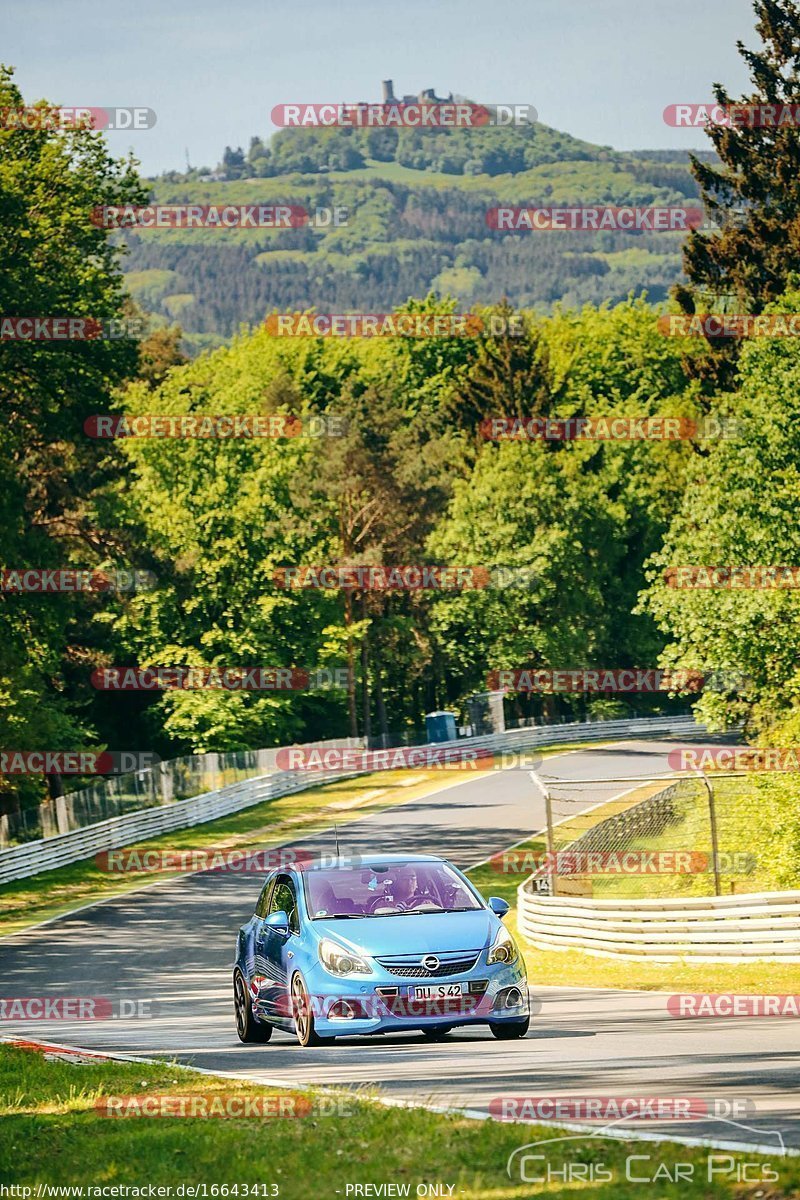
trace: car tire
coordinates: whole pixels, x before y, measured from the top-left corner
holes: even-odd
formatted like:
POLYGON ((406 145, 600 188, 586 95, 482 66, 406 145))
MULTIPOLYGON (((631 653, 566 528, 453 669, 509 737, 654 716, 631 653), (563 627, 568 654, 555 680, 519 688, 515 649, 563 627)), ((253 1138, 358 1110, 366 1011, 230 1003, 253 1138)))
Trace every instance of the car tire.
POLYGON ((441 1041, 452 1031, 453 1026, 443 1025, 439 1026, 427 1027, 420 1029, 426 1040, 434 1042, 441 1041))
POLYGON ((234 1004, 237 1035, 242 1043, 265 1043, 269 1041, 272 1035, 273 1025, 259 1021, 254 1017, 244 977, 240 969, 236 968, 233 979, 234 993, 234 1004))
POLYGON ((523 1020, 503 1023, 490 1023, 490 1029, 493 1036, 499 1040, 508 1040, 524 1038, 528 1032, 531 1018, 527 1017, 523 1020))
POLYGON ((322 1037, 316 1031, 314 1019, 305 985, 299 973, 294 974, 291 984, 291 1001, 297 1039, 299 1044, 304 1048, 319 1046, 333 1042, 333 1037, 322 1037))

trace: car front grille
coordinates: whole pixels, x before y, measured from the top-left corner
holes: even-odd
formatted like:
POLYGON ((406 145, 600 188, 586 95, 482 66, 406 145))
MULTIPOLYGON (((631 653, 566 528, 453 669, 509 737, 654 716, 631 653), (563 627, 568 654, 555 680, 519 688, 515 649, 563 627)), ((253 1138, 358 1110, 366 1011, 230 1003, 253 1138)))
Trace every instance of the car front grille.
POLYGON ((380 957, 376 960, 384 969, 396 976, 407 978, 440 978, 461 974, 474 968, 478 959, 478 954, 474 953, 467 957, 462 955, 456 958, 436 955, 440 958, 439 966, 433 969, 423 966, 421 960, 428 955, 380 957))

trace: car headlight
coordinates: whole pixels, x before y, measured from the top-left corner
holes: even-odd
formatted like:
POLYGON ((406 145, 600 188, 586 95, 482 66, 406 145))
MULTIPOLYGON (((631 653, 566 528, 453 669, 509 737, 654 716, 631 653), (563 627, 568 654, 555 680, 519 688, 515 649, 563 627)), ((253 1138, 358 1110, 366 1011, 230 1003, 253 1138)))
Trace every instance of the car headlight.
POLYGON ((340 945, 329 939, 323 938, 319 946, 319 956, 322 963, 327 970, 334 974, 344 976, 359 974, 370 974, 371 970, 369 965, 363 957, 348 951, 340 945))
POLYGON ((489 965, 496 963, 510 964, 516 961, 519 952, 513 938, 505 928, 500 928, 489 950, 487 961, 489 965))

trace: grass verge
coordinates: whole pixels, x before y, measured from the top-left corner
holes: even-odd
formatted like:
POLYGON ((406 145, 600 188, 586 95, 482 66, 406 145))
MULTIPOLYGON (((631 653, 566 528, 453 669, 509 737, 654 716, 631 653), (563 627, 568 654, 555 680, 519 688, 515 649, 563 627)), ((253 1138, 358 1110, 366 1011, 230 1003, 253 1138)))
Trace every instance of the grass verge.
MULTIPOLYGON (((534 1187, 520 1178, 517 1156, 511 1179, 505 1168, 511 1152, 531 1142, 558 1137, 560 1130, 539 1126, 477 1121, 415 1109, 383 1107, 355 1093, 283 1092, 244 1081, 205 1076, 167 1064, 63 1061, 31 1051, 0 1044, 0 1183, 27 1186, 36 1197, 36 1186, 97 1188, 144 1187, 172 1187, 172 1195, 192 1195, 185 1189, 200 1185, 194 1196, 277 1196, 284 1200, 332 1200, 349 1195, 417 1195, 420 1185, 439 1185, 434 1195, 451 1195, 462 1200, 522 1200, 534 1194, 555 1197, 573 1196, 588 1185, 563 1184, 563 1177, 534 1187), (181 1104, 224 1113, 240 1110, 244 1100, 295 1116, 144 1117, 103 1115, 111 1104, 119 1112, 124 1098, 133 1096, 162 1107, 156 1097, 182 1097, 181 1104), (367 1186, 396 1185, 392 1191, 362 1190, 367 1186)), ((692 1177, 679 1185, 681 1197, 791 1197, 800 1189, 800 1159, 714 1152, 667 1143, 625 1142, 580 1135, 544 1147, 552 1170, 586 1176, 602 1165, 607 1175, 591 1192, 599 1198, 672 1197, 679 1193, 659 1165, 691 1164, 692 1177), (745 1160, 751 1164, 749 1179, 765 1168, 778 1173, 766 1192, 763 1184, 736 1184, 735 1168, 745 1160), (709 1154, 713 1167, 731 1166, 708 1184, 709 1154), (645 1191, 629 1175, 652 1178, 645 1191), (625 1163, 630 1155, 648 1155, 633 1166, 625 1163)), ((538 1162, 528 1167, 528 1177, 548 1169, 538 1162)))
MULTIPOLYGON (((778 773, 740 778, 710 771, 707 776, 713 791, 720 873, 721 894, 790 890, 800 883, 797 860, 800 831, 798 801, 800 790, 795 779, 778 773)), ((714 845, 712 837, 708 793, 698 779, 683 778, 672 796, 670 817, 657 832, 636 836, 626 845, 625 850, 660 853, 689 850, 706 859, 708 866, 704 872, 653 875, 646 878, 629 875, 605 875, 594 880, 594 895, 600 898, 634 898, 641 896, 677 898, 714 895, 714 879, 712 871, 714 845)))

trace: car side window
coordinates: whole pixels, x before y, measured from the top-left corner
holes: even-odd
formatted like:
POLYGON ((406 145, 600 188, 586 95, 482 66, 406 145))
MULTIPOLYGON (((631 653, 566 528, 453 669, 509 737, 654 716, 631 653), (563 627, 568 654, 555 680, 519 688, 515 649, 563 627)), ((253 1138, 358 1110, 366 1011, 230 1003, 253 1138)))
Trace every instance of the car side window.
POLYGON ((266 916, 268 912, 268 904, 270 892, 275 878, 270 877, 266 882, 260 894, 255 910, 256 915, 262 918, 266 916))
POLYGON ((279 911, 284 911, 288 914, 290 929, 294 932, 299 932, 299 921, 297 911, 297 904, 294 887, 288 877, 280 875, 276 883, 269 906, 269 914, 279 911))

